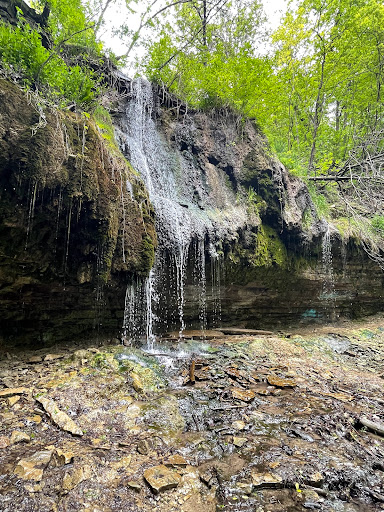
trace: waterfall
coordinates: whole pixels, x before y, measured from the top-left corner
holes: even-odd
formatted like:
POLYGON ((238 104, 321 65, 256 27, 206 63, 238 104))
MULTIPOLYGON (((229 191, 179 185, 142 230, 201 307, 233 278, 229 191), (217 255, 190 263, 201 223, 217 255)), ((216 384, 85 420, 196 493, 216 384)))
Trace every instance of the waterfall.
MULTIPOLYGON (((160 326, 164 330, 168 329, 168 318, 181 336, 186 327, 185 315, 186 299, 186 284, 191 265, 195 268, 194 280, 199 289, 198 307, 200 311, 198 315, 201 329, 207 329, 206 287, 206 255, 209 247, 229 233, 233 239, 237 229, 245 223, 247 214, 244 206, 236 204, 236 196, 229 186, 224 171, 213 169, 212 184, 208 184, 205 173, 187 152, 183 152, 169 141, 156 124, 154 94, 150 83, 142 79, 132 81, 131 94, 126 103, 126 111, 115 128, 116 137, 121 149, 144 182, 155 210, 158 247, 154 266, 148 279, 139 285, 135 283, 128 286, 126 303, 125 330, 128 323, 146 322, 145 335, 149 341, 154 339, 154 330, 160 326), (134 293, 143 298, 142 306, 147 312, 145 319, 132 311, 137 305, 138 299, 133 297, 134 293), (220 205, 214 196, 218 190, 220 205), (143 292, 148 290, 144 299, 143 292)), ((144 329, 135 327, 131 335, 136 338, 144 329)), ((193 124, 185 129, 195 130, 193 124)))
POLYGON ((322 242, 322 259, 323 281, 322 291, 320 298, 325 301, 329 315, 330 320, 335 320, 336 314, 335 287, 333 265, 332 246, 330 228, 328 225, 326 232, 324 234, 322 242))
POLYGON ((224 261, 223 256, 216 251, 215 247, 211 245, 210 250, 211 272, 211 279, 212 301, 212 327, 219 327, 221 320, 221 289, 224 273, 224 261))

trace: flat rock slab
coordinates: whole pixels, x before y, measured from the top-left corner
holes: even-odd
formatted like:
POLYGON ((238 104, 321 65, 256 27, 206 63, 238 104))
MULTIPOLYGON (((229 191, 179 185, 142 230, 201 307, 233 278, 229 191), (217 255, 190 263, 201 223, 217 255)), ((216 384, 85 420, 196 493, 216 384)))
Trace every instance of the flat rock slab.
POLYGON ((181 476, 179 474, 163 465, 159 465, 147 469, 144 473, 144 478, 156 494, 166 490, 174 488, 178 486, 181 480, 181 476))
POLYGON ((19 395, 26 394, 30 391, 28 388, 20 387, 18 388, 11 388, 5 389, 0 391, 0 398, 7 398, 11 397, 15 395, 19 395))
POLYGON ((167 466, 179 466, 184 467, 188 464, 185 458, 179 454, 173 454, 166 460, 164 464, 167 466))
POLYGON ((235 388, 231 390, 232 396, 234 399, 242 400, 240 401, 248 402, 252 401, 255 397, 255 393, 251 390, 242 389, 238 388, 235 388))
POLYGON ((42 480, 44 469, 50 461, 52 456, 52 450, 42 450, 44 451, 37 452, 28 458, 19 460, 14 470, 14 474, 18 476, 24 480, 32 480, 38 482, 42 480))
POLYGON ((52 420, 57 426, 63 430, 68 432, 74 435, 81 436, 83 435, 83 431, 80 428, 67 414, 63 412, 59 409, 54 401, 45 397, 37 397, 36 400, 42 405, 44 409, 52 420))
POLYGON ((208 330, 204 331, 198 330, 184 330, 181 335, 178 331, 171 332, 166 334, 165 338, 170 340, 187 339, 202 339, 207 340, 224 337, 224 333, 220 330, 208 330))
POLYGON ((271 331, 248 329, 234 327, 231 327, 227 328, 220 328, 220 332, 225 334, 226 335, 273 335, 273 332, 271 331))
POLYGON ((17 444, 15 443, 25 442, 29 443, 31 440, 30 436, 24 432, 15 430, 17 431, 15 431, 12 432, 10 439, 11 444, 17 444))
POLYGON ((296 386, 296 383, 294 379, 288 378, 282 378, 276 375, 268 375, 267 378, 268 383, 272 386, 274 386, 284 388, 292 388, 296 386))
POLYGON ((279 489, 283 487, 282 478, 278 475, 266 472, 267 473, 252 472, 252 480, 253 488, 256 489, 268 488, 273 489, 279 489))

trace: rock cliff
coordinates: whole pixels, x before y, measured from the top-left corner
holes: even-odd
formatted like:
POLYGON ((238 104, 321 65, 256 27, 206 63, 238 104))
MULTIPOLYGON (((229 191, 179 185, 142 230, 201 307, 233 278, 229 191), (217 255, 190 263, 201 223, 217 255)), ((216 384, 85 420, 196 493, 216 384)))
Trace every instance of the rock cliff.
POLYGON ((153 263, 156 235, 154 229, 153 212, 143 185, 127 162, 108 142, 94 123, 87 117, 43 108, 33 96, 25 94, 15 84, 0 80, 0 212, 0 332, 5 339, 20 338, 34 342, 46 342, 72 336, 93 328, 117 331, 122 324, 125 288, 132 274, 147 274, 153 263))
POLYGON ((0 328, 3 339, 42 344, 82 335, 91 330, 115 334, 138 320, 144 325, 150 318, 152 331, 234 324, 245 327, 284 326, 298 322, 334 320, 339 317, 369 314, 383 309, 383 278, 380 269, 368 258, 355 239, 343 244, 338 236, 317 214, 305 184, 289 174, 270 153, 265 139, 252 121, 243 122, 227 110, 205 114, 187 111, 147 85, 141 85, 140 91, 127 80, 125 96, 113 105, 116 142, 107 112, 99 108, 96 123, 89 116, 51 110, 13 84, 2 80, 0 84, 0 328), (148 277, 154 262, 158 239, 159 245, 154 269, 148 277))

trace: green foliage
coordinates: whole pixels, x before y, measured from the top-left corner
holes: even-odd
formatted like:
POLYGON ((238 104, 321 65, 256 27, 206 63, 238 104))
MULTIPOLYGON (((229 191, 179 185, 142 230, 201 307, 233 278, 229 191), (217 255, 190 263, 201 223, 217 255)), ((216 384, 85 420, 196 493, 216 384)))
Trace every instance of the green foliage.
POLYGON ((375 233, 383 237, 384 237, 384 216, 382 215, 377 215, 372 218, 371 223, 373 230, 375 233))
POLYGON ((318 191, 316 186, 312 183, 308 183, 308 189, 312 200, 314 204, 319 218, 323 218, 328 219, 330 218, 330 205, 325 194, 318 191))
POLYGON ((100 105, 97 105, 93 112, 93 117, 103 137, 108 143, 111 146, 116 147, 114 131, 112 119, 108 111, 100 105))
MULTIPOLYGON (((48 50, 43 46, 41 36, 38 30, 31 28, 21 15, 18 26, 14 27, 4 23, 0 23, 0 53, 1 65, 5 73, 9 73, 21 80, 26 87, 37 88, 48 99, 59 105, 74 103, 80 108, 89 108, 98 94, 100 77, 96 77, 95 73, 85 65, 81 66, 67 64, 58 50, 62 41, 58 40, 52 50, 48 50)), ((66 35, 78 25, 74 27, 66 27, 66 35)), ((59 33, 57 28, 53 33, 59 33)), ((87 45, 90 35, 86 39, 87 45)))
POLYGON ((261 198, 254 189, 253 187, 249 187, 248 189, 247 200, 248 211, 257 215, 257 216, 260 220, 260 214, 261 214, 265 213, 267 206, 267 205, 266 201, 261 198))

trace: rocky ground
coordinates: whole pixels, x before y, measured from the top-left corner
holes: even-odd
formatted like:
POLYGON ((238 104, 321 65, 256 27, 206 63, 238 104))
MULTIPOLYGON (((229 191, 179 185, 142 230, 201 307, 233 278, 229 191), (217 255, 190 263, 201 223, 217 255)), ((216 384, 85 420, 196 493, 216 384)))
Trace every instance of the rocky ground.
POLYGON ((384 510, 384 398, 382 393, 384 372, 384 317, 374 317, 368 322, 343 324, 282 334, 223 336, 207 341, 192 340, 159 342, 150 350, 93 342, 34 351, 2 349, 0 365, 0 508, 1 512, 28 511, 80 511, 84 512, 141 511, 187 512, 240 511, 274 512, 312 510, 343 512, 384 510))

